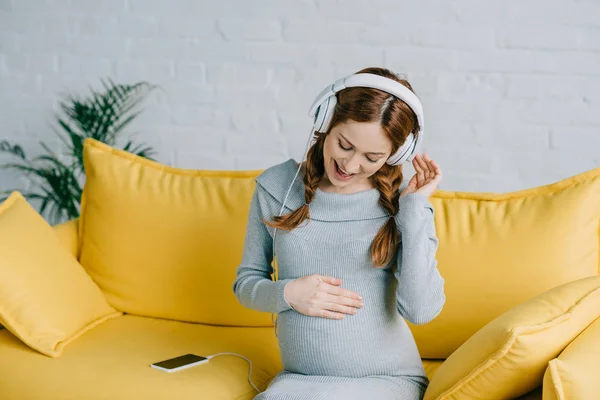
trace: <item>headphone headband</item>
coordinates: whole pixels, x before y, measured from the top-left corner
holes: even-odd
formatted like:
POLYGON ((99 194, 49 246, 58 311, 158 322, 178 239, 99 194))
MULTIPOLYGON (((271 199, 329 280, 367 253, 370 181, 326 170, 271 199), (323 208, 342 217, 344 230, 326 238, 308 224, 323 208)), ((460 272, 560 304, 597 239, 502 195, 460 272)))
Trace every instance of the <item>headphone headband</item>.
POLYGON ((337 80, 332 84, 328 86, 319 93, 309 110, 309 116, 314 118, 314 130, 320 132, 324 132, 328 130, 333 116, 335 107, 337 100, 336 94, 343 89, 351 87, 366 87, 381 90, 386 92, 405 102, 413 111, 417 117, 419 125, 419 130, 416 136, 412 133, 408 137, 403 145, 399 148, 397 152, 389 157, 387 163, 393 165, 398 165, 403 162, 412 160, 419 149, 422 141, 424 128, 424 121, 422 104, 414 93, 409 89, 397 81, 374 74, 365 73, 351 75, 337 80))

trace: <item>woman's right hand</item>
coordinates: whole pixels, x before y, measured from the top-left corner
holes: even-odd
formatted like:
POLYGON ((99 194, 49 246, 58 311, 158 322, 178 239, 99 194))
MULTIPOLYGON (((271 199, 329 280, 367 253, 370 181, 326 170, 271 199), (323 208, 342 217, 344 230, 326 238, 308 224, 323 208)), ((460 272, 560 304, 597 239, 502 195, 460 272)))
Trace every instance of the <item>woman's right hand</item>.
POLYGON ((356 314, 357 310, 364 305, 361 297, 358 293, 339 287, 343 281, 337 278, 314 274, 296 279, 285 285, 284 292, 284 296, 288 303, 297 311, 305 315, 317 317, 321 317, 333 319, 343 319, 345 314, 356 314))

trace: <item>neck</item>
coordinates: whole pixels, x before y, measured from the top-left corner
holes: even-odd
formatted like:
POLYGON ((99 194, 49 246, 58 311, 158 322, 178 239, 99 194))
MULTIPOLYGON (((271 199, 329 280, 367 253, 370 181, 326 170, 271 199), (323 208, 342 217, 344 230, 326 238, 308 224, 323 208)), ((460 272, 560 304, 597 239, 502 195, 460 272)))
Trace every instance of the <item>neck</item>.
POLYGON ((328 192, 342 194, 351 194, 369 190, 374 189, 374 187, 370 180, 363 181, 354 183, 350 185, 342 187, 339 187, 333 184, 328 178, 326 173, 319 184, 319 189, 325 192, 328 192))

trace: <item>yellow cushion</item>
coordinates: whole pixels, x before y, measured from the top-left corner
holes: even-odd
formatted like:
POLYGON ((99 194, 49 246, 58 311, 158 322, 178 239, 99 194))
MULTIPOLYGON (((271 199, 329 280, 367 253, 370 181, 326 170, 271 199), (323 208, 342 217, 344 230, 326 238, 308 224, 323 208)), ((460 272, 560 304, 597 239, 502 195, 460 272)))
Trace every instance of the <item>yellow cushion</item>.
POLYGON ((429 380, 431 380, 441 365, 443 364, 444 360, 435 360, 423 359, 422 362, 426 374, 429 380))
POLYGON ((73 219, 63 223, 53 226, 53 230, 58 237, 61 244, 75 257, 77 257, 78 247, 78 219, 73 219))
POLYGON ((250 203, 259 171, 200 171, 172 168, 108 146, 89 138, 84 145, 84 159, 87 178, 83 193, 79 236, 81 248, 80 262, 98 284, 114 307, 127 313, 178 320, 223 325, 252 326, 272 326, 271 315, 244 308, 235 298, 232 288, 237 266, 241 261, 246 226, 250 203))
POLYGON ((128 400, 137 399, 218 400, 251 399, 257 394, 248 382, 249 364, 242 359, 234 356, 218 356, 205 364, 177 372, 167 373, 150 367, 151 363, 187 353, 193 353, 205 356, 221 352, 239 353, 252 361, 252 382, 264 390, 270 380, 281 368, 277 343, 272 327, 262 328, 220 327, 126 315, 109 321, 92 330, 71 344, 68 352, 58 359, 51 359, 37 355, 5 331, 0 331, 0 376, 2 399, 97 399, 128 400))
POLYGON ((446 284, 447 301, 441 314, 429 324, 411 327, 423 358, 445 359, 475 332, 500 314, 530 298, 564 283, 597 274, 599 266, 600 167, 550 185, 505 194, 452 192, 440 191, 430 198, 435 210, 435 223, 439 239, 438 266, 446 284))
POLYGON ((541 385, 544 372, 549 361, 554 358, 583 330, 600 315, 600 276, 586 278, 562 285, 538 296, 508 311, 481 329, 450 356, 440 367, 432 379, 425 395, 425 399, 450 400, 482 398, 507 399, 522 395, 541 385))
POLYGON ((13 192, 4 203, 0 205, 0 321, 9 331, 33 349, 52 357, 60 356, 65 346, 93 327, 120 314, 109 305, 100 290, 74 258, 61 244, 53 229, 29 204, 19 192, 13 192))
POLYGON ((589 325, 581 335, 571 342, 558 358, 551 361, 545 373, 543 383, 543 400, 577 400, 596 399, 600 397, 600 381, 599 377, 600 367, 600 318, 589 325))
POLYGON ((543 400, 542 397, 542 387, 540 386, 528 393, 515 399, 516 400, 543 400))

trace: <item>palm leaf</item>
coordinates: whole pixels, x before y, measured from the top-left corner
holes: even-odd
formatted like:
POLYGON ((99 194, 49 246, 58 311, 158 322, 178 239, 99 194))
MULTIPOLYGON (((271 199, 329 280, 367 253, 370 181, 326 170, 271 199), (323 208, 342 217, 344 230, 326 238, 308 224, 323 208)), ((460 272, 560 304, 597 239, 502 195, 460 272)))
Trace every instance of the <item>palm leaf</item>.
POLYGON ((36 175, 39 171, 34 167, 29 165, 23 164, 9 163, 5 163, 7 164, 0 165, 0 168, 5 169, 13 169, 22 172, 26 174, 32 174, 36 175))
MULTIPOLYGON (((76 218, 79 214, 79 209, 78 205, 81 197, 82 190, 73 167, 66 165, 56 158, 45 144, 42 143, 42 147, 50 154, 43 154, 36 157, 31 161, 25 159, 19 163, 7 163, 1 166, 1 168, 12 169, 22 172, 27 176, 32 176, 39 184, 41 192, 27 192, 23 193, 24 197, 32 200, 36 200, 40 202, 39 212, 47 218, 51 223, 58 223, 64 219, 76 218)), ((19 189, 14 189, 5 193, 9 193, 19 189)))
POLYGON ((65 131, 67 136, 61 134, 54 128, 52 128, 66 148, 65 155, 72 157, 75 159, 83 159, 83 146, 85 137, 72 130, 68 123, 63 120, 59 118, 58 123, 65 131))
POLYGON ((40 188, 43 195, 39 198, 43 200, 40 209, 40 213, 47 215, 53 222, 58 222, 62 217, 73 218, 77 217, 79 213, 79 209, 78 205, 81 197, 81 190, 77 181, 73 177, 70 171, 60 168, 52 167, 43 169, 39 175, 44 179, 40 188))
POLYGON ((17 145, 13 145, 9 142, 5 140, 4 140, 0 142, 0 152, 3 152, 8 153, 14 156, 16 156, 22 159, 26 159, 25 153, 24 152, 21 146, 17 145))
POLYGON ((131 85, 117 85, 111 80, 101 80, 104 92, 98 92, 90 88, 92 96, 86 100, 82 100, 75 96, 69 96, 61 104, 61 109, 68 118, 58 118, 59 124, 63 129, 70 143, 67 147, 71 155, 77 163, 79 172, 84 171, 83 158, 83 141, 89 137, 108 144, 112 146, 116 145, 117 138, 121 131, 139 115, 139 111, 134 111, 152 90, 157 87, 146 82, 141 82, 131 85))
MULTIPOLYGON (((39 212, 50 221, 56 223, 79 216, 79 206, 82 193, 82 185, 80 181, 84 177, 83 150, 85 138, 92 138, 115 147, 118 137, 141 112, 137 109, 145 98, 156 86, 143 82, 132 84, 116 84, 111 80, 101 80, 103 91, 96 91, 90 87, 91 94, 85 98, 74 95, 66 95, 59 104, 59 111, 56 116, 56 126, 51 127, 66 149, 60 153, 70 160, 63 162, 51 148, 44 143, 40 144, 45 152, 31 159, 26 156, 22 148, 7 141, 0 141, 0 152, 7 153, 16 158, 16 162, 9 162, 0 166, 0 168, 16 170, 35 181, 37 188, 33 191, 20 191, 27 200, 39 202, 39 212)), ((150 146, 136 143, 132 140, 128 140, 123 149, 139 156, 151 159, 154 152, 150 146)), ((15 189, 0 193, 2 201, 15 189)))
MULTIPOLYGON (((1 192, 0 193, 0 203, 3 203, 14 190, 6 190, 1 192)), ((20 192, 23 194, 21 190, 20 192)))
POLYGON ((137 112, 134 112, 129 115, 121 121, 116 122, 114 127, 113 128, 113 129, 116 135, 117 134, 129 124, 136 117, 141 113, 137 112))
POLYGON ((151 147, 142 145, 140 144, 135 144, 131 141, 128 141, 126 145, 124 146, 123 147, 123 151, 124 150, 137 155, 148 159, 153 160, 152 156, 156 153, 155 152, 151 147))
MULTIPOLYGON (((27 200, 35 200, 40 202, 39 212, 47 218, 50 223, 57 223, 67 219, 76 218, 79 214, 79 201, 81 197, 81 191, 78 184, 71 179, 69 174, 65 174, 63 170, 56 168, 27 169, 29 173, 34 173, 40 182, 40 192, 28 192, 19 190, 27 200)), ((3 200, 13 191, 18 189, 3 192, 3 200)))

